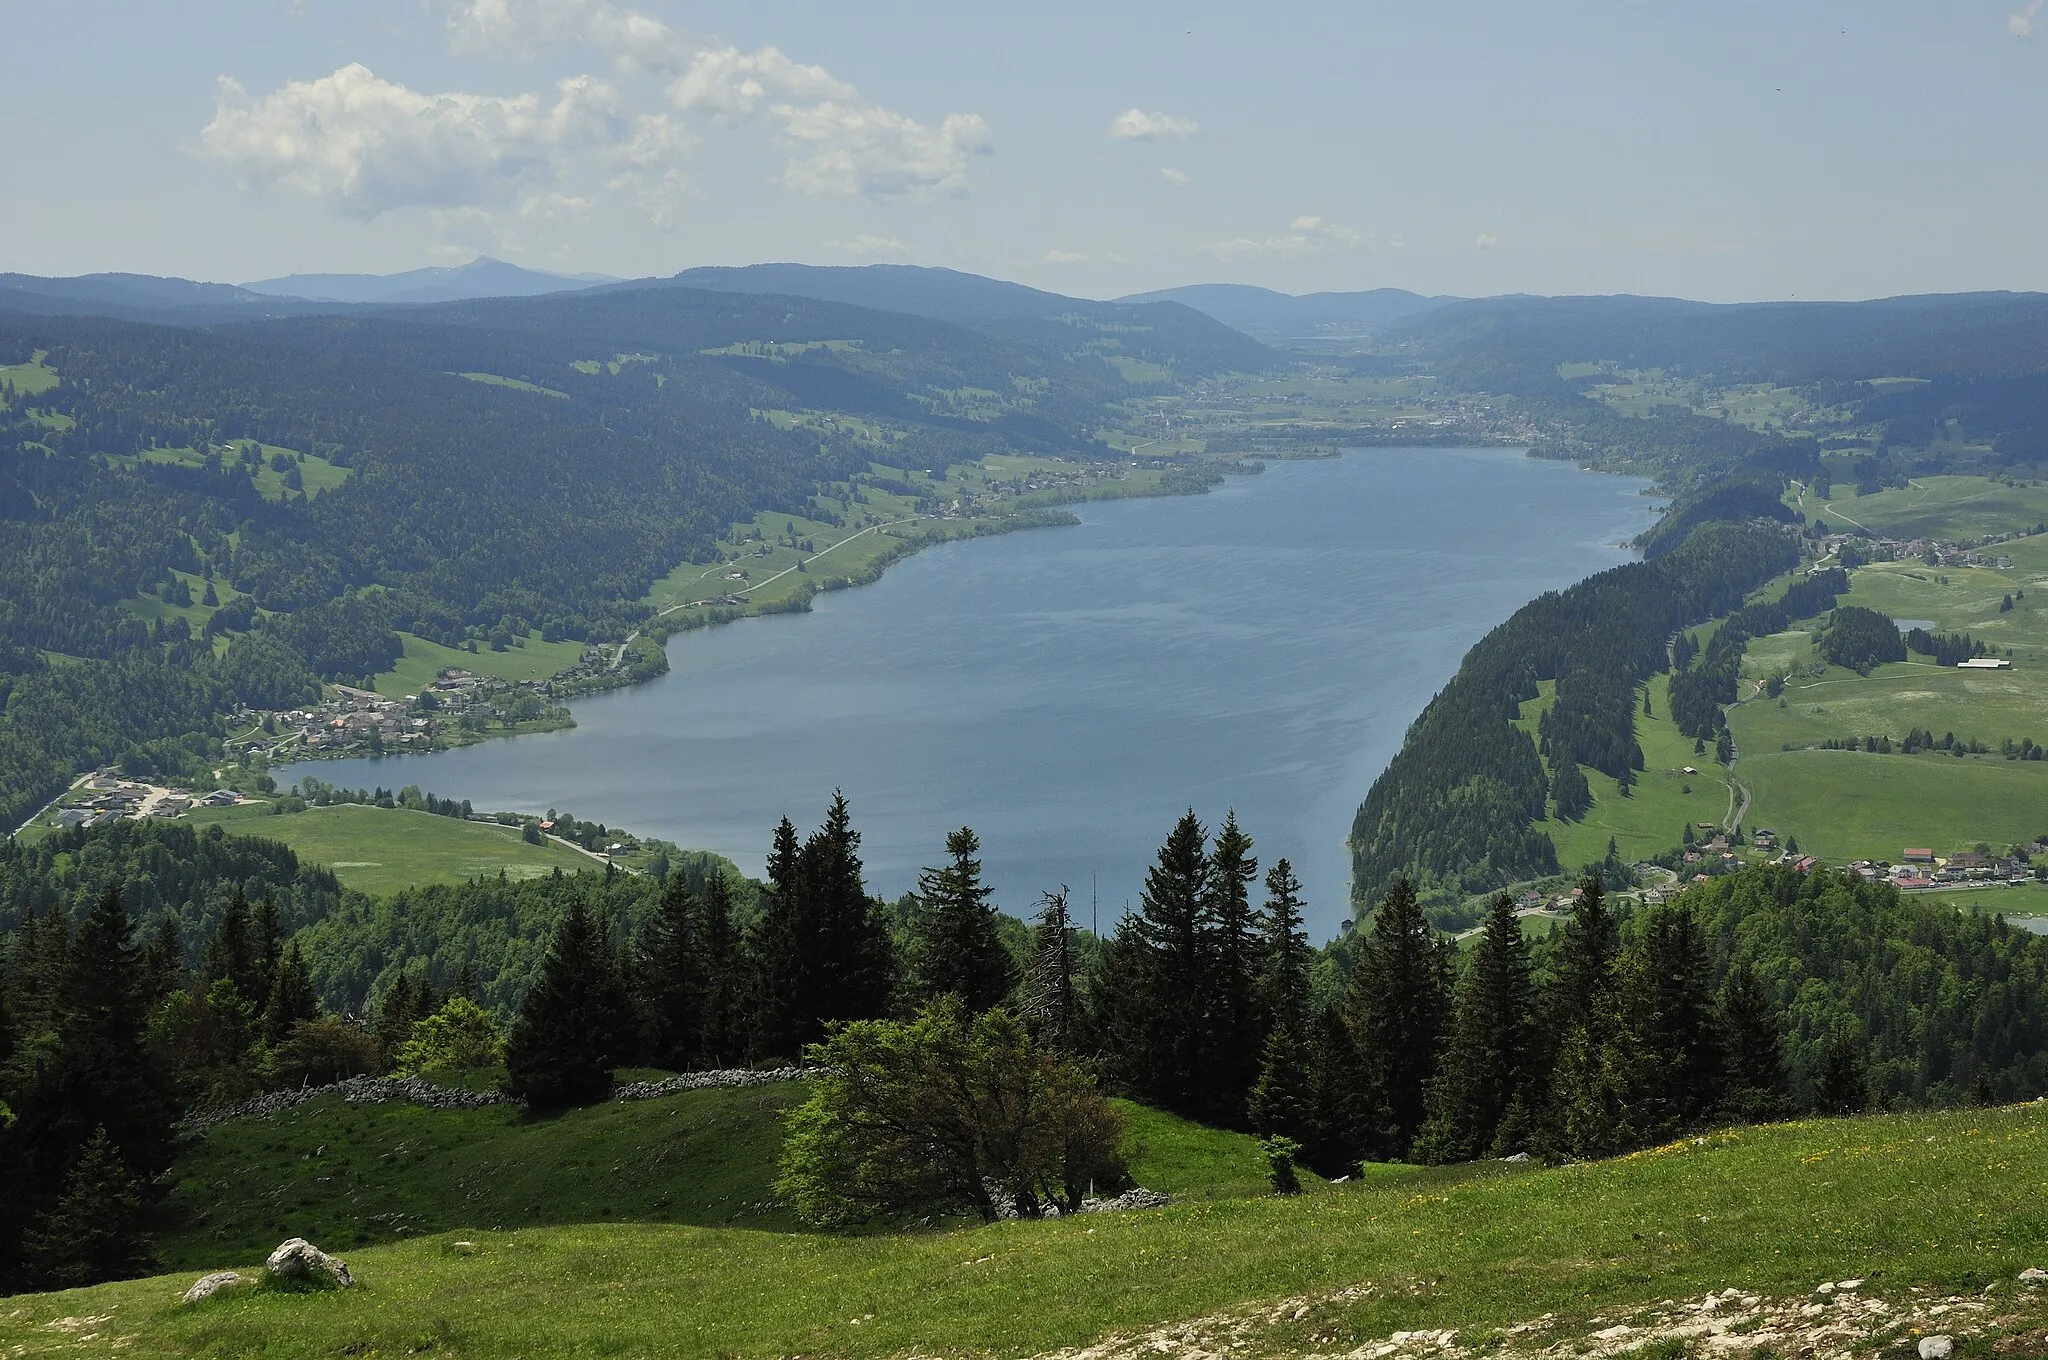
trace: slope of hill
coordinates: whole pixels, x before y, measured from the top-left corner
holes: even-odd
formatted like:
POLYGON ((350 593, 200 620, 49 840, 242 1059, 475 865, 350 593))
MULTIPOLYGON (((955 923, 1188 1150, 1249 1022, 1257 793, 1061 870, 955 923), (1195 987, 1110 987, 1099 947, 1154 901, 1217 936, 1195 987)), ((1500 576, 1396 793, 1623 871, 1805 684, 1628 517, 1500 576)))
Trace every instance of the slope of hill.
POLYGON ((731 268, 703 268, 682 272, 668 282, 681 287, 802 297, 910 314, 970 326, 1072 358, 1094 355, 1115 365, 1130 380, 1162 380, 1172 375, 1200 377, 1233 370, 1254 371, 1271 367, 1279 358, 1260 343, 1197 310, 1172 301, 1123 300, 1104 302, 1070 297, 954 270, 903 265, 825 266, 776 264, 731 268))
MULTIPOLYGON (((168 1268, 208 1269, 216 1261, 261 1257, 284 1234, 305 1236, 337 1251, 450 1231, 499 1231, 611 1221, 799 1231, 798 1221, 774 1199, 783 1115, 808 1093, 804 1083, 780 1082, 750 1087, 705 1089, 651 1100, 615 1101, 536 1120, 510 1105, 435 1110, 403 1102, 354 1105, 328 1094, 273 1116, 230 1120, 192 1142, 169 1174, 174 1187, 160 1211, 161 1258, 168 1268)), ((1125 1104, 1134 1180, 1175 1196, 1243 1198, 1265 1191, 1258 1148, 1250 1136, 1211 1129, 1145 1107, 1125 1104)))
POLYGON ((387 275, 351 274, 296 274, 242 284, 241 289, 266 296, 361 304, 414 304, 493 297, 528 296, 581 289, 618 281, 605 275, 566 275, 530 270, 483 255, 464 265, 448 267, 428 267, 387 275))
MULTIPOLYGON (((1038 1354, 1099 1343, 1110 1357, 1192 1348, 1270 1355, 1316 1352, 1528 1354, 1558 1344, 1599 1354, 1681 1355, 1714 1334, 1716 1353, 1798 1353, 1818 1340, 1878 1355, 1912 1355, 1915 1335, 1938 1331, 2019 1356, 2040 1336, 2041 1300, 2012 1281, 2048 1254, 2037 1170, 2048 1147, 2048 1115, 2032 1107, 1795 1123, 1716 1134, 1623 1158, 1545 1170, 1487 1166, 1325 1187, 1298 1199, 1189 1197, 1163 1210, 882 1236, 836 1236, 648 1222, 451 1232, 346 1253, 362 1288, 314 1296, 253 1290, 190 1306, 176 1301, 199 1267, 253 1266, 270 1236, 297 1230, 300 1168, 322 1160, 278 1129, 248 1189, 274 1206, 268 1219, 181 1274, 11 1300, 0 1338, 9 1355, 78 1354, 82 1336, 138 1354, 644 1354, 1038 1354), (1438 1337, 1422 1331, 1456 1330, 1456 1352, 1438 1337)), ((405 1175, 423 1180, 443 1151, 424 1140, 404 1147, 405 1175)), ((617 1176, 594 1143, 571 1176, 617 1176)), ((645 1110, 643 1157, 670 1131, 645 1110)), ((678 1152, 698 1136, 676 1125, 678 1152)))
POLYGON ((1263 342, 1283 346, 1297 341, 1364 337, 1401 320, 1460 302, 1460 298, 1425 296, 1395 288, 1291 295, 1255 286, 1232 284, 1199 284, 1128 296, 1118 300, 1130 304, 1170 302, 1186 305, 1263 342))
POLYGON ((0 275, 0 311, 47 315, 107 316, 163 324, 211 324, 250 317, 303 314, 310 311, 331 310, 333 305, 267 297, 258 292, 232 285, 126 273, 108 273, 56 278, 9 273, 0 275))

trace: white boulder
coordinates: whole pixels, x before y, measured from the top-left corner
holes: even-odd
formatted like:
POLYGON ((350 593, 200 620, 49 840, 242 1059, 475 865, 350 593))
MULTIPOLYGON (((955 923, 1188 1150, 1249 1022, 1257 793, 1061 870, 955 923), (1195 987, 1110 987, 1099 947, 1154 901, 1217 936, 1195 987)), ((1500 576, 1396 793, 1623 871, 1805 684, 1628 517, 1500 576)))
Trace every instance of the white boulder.
POLYGON ((293 1238, 279 1245, 266 1260, 266 1273, 272 1278, 291 1281, 317 1280, 323 1277, 333 1285, 346 1288, 354 1284, 353 1278, 345 1262, 322 1251, 302 1238, 293 1238))
POLYGON ((1918 1355, 1921 1360, 1947 1360, 1954 1352, 1954 1342, 1948 1335, 1931 1335, 1922 1338, 1918 1344, 1918 1355))
POLYGON ((253 1282, 250 1278, 234 1271, 222 1271, 206 1275, 190 1286, 183 1296, 183 1302, 192 1303, 211 1297, 224 1289, 253 1282))

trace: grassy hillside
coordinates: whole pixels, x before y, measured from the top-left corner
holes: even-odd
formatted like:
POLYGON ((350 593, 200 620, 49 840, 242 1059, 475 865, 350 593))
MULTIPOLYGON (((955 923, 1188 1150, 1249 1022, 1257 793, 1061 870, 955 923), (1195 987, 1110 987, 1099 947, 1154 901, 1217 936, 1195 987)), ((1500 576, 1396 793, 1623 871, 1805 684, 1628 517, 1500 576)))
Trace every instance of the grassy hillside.
MULTIPOLYGON (((194 1272, 11 1301, 0 1321, 0 1348, 10 1355, 97 1353, 95 1346, 137 1354, 312 1356, 419 1353, 450 1355, 1031 1355, 1226 1312, 1258 1319, 1235 1336, 1247 1354, 1346 1349, 1398 1329, 1459 1328, 1462 1346, 1499 1344, 1508 1327, 1556 1313, 1546 1326, 1602 1325, 1639 1307, 1731 1287, 1801 1299, 1822 1279, 1854 1278, 1899 1309, 1923 1286, 1975 1292, 2048 1257, 2048 1218, 2042 1214, 2048 1107, 1797 1123, 1712 1135, 1616 1160, 1543 1171, 1491 1166, 1326 1187, 1299 1199, 1195 1199, 1158 1211, 881 1236, 838 1236, 642 1222, 438 1234, 348 1253, 362 1288, 314 1296, 257 1292, 184 1308, 175 1300, 194 1272)), ((205 1260, 207 1265, 252 1265, 254 1247, 205 1260)), ((1946 1325, 1967 1332, 1984 1319, 1961 1310, 1946 1325)))
POLYGON ((267 803, 194 812, 188 818, 198 824, 223 824, 228 831, 282 841, 307 860, 329 866, 344 886, 380 895, 413 885, 462 882, 502 872, 512 878, 541 877, 559 868, 565 875, 602 867, 597 861, 555 842, 537 846, 523 842, 517 830, 492 824, 472 822, 405 809, 352 804, 308 808, 296 813, 269 816, 267 803))
POLYGON ((2004 481, 1982 476, 1952 475, 1914 478, 1907 487, 1889 489, 1870 496, 1854 496, 1852 486, 1836 485, 1833 500, 1807 496, 1804 508, 1810 517, 1855 525, 1886 536, 1910 538, 1925 537, 1958 539, 2030 527, 2048 519, 2048 486, 2028 483, 2009 487, 2004 481))
MULTIPOLYGON (((222 1124, 189 1148, 172 1172, 174 1187, 163 1207, 160 1254, 167 1267, 202 1269, 215 1261, 264 1255, 284 1235, 303 1235, 340 1249, 453 1230, 503 1230, 606 1221, 796 1229, 796 1222, 773 1201, 782 1114, 805 1095, 799 1082, 753 1088, 705 1090, 659 1100, 611 1103, 532 1120, 510 1107, 436 1111, 405 1103, 352 1105, 328 1095, 274 1117, 222 1124)), ((1133 1176, 1148 1187, 1206 1200, 1264 1193, 1263 1163, 1253 1140, 1127 1103, 1133 1176)))

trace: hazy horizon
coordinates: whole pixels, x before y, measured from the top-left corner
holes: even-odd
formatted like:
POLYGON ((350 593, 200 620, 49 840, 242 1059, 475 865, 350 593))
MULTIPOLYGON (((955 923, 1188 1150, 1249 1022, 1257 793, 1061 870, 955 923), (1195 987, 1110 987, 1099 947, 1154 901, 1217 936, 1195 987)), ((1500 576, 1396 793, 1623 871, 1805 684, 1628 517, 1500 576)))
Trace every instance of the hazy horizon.
POLYGON ((646 277, 703 265, 899 262, 949 267, 1079 296, 1110 297, 1202 282, 1241 282, 1295 294, 1388 287, 1453 295, 1634 293, 1725 301, 2048 288, 2034 233, 2048 206, 2030 138, 2042 112, 2048 40, 2037 4, 1823 4, 1790 14, 1760 2, 1654 14, 1618 6, 1309 6, 1252 15, 1227 6, 1038 7, 1027 20, 918 3, 859 13, 809 0, 773 7, 649 0, 223 0, 196 10, 109 0, 13 15, 0 80, 19 138, 1 203, 11 227, 0 269, 47 275, 121 271, 238 282, 305 273, 392 273, 489 255, 544 272, 646 277))

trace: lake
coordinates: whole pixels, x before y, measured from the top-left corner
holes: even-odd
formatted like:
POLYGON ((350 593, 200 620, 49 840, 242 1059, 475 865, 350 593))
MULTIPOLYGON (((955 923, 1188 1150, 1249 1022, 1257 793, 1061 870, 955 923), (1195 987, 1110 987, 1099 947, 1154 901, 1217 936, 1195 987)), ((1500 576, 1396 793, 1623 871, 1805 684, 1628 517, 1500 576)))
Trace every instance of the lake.
POLYGON ((919 866, 939 861, 948 829, 974 826, 998 906, 1028 918, 1042 890, 1067 884, 1082 922, 1097 897, 1104 930, 1138 897, 1146 867, 1174 820, 1190 806, 1212 829, 1232 807, 1266 865, 1286 855, 1304 883, 1312 929, 1325 939, 1348 917, 1348 832, 1356 807, 1416 716, 1474 641, 1532 597, 1633 557, 1619 545, 1655 520, 1645 483, 1497 450, 1373 449, 1326 460, 1279 462, 1201 496, 1100 502, 1076 508, 1081 524, 937 546, 892 567, 877 584, 818 596, 810 614, 771 616, 683 634, 668 642, 671 674, 648 684, 575 702, 576 730, 492 741, 446 753, 280 766, 281 784, 307 774, 347 787, 412 785, 486 809, 552 809, 724 854, 758 875, 777 818, 815 827, 835 786, 848 796, 874 892, 893 898, 913 887, 919 866))

